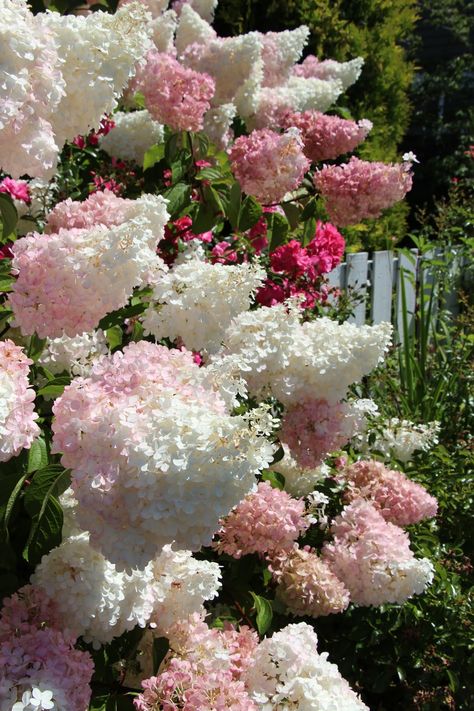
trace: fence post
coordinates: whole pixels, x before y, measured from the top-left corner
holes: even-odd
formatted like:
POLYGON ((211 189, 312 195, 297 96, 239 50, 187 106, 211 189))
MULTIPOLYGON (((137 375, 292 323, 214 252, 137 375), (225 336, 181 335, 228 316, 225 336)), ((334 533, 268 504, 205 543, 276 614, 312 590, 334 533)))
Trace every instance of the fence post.
POLYGON ((392 322, 392 296, 396 263, 394 260, 394 255, 392 251, 381 251, 374 252, 372 260, 371 286, 372 290, 371 299, 371 319, 373 324, 378 324, 384 321, 392 322))
POLYGON ((397 303, 395 324, 397 331, 399 340, 402 345, 404 341, 403 322, 402 278, 405 292, 406 310, 406 315, 409 333, 413 332, 414 324, 414 317, 416 306, 416 282, 418 258, 418 250, 411 250, 411 256, 403 252, 399 252, 398 263, 397 294, 397 303))
POLYGON ((368 273, 368 254, 365 252, 353 253, 347 255, 347 269, 346 288, 352 288, 360 300, 353 310, 353 314, 349 317, 348 321, 357 325, 363 325, 366 321, 366 300, 368 273))

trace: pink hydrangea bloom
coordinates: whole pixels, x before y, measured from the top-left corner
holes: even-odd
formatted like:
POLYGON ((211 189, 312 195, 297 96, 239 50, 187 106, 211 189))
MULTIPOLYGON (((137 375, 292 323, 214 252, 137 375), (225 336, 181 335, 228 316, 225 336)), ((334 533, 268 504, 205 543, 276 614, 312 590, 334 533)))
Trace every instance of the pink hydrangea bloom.
POLYGON ((13 637, 22 635, 29 632, 34 628, 52 627, 58 629, 64 629, 64 623, 55 602, 49 598, 43 589, 30 585, 25 585, 10 597, 3 600, 3 606, 0 612, 0 643, 13 637))
POLYGON ((400 526, 405 526, 417 523, 423 519, 435 516, 437 512, 437 500, 427 492, 425 488, 407 478, 402 472, 388 469, 383 463, 373 460, 359 461, 345 468, 341 473, 342 478, 346 480, 348 487, 344 497, 349 502, 359 498, 368 500, 379 510, 385 520, 400 526))
POLYGON ((298 187, 310 165, 308 159, 304 156, 301 138, 297 130, 290 130, 282 135, 268 129, 255 130, 248 136, 241 136, 235 142, 229 153, 232 169, 243 190, 248 194, 254 196, 264 204, 279 202, 287 192, 294 190, 298 187))
POLYGON ((409 163, 395 164, 386 164, 378 162, 367 162, 352 156, 349 162, 341 165, 325 166, 314 175, 314 184, 323 196, 330 219, 338 226, 344 226, 356 223, 363 219, 379 217, 383 210, 403 199, 412 186, 412 176, 409 163))
POLYGON ((345 445, 353 434, 353 420, 348 415, 348 410, 346 405, 342 403, 331 404, 323 399, 309 399, 303 402, 290 406, 283 416, 280 438, 288 447, 299 465, 305 468, 314 469, 332 452, 345 445))
POLYGON ((322 556, 337 576, 349 589, 352 601, 361 605, 380 605, 386 602, 403 602, 414 594, 421 593, 433 577, 433 567, 427 559, 416 560, 410 548, 409 536, 401 528, 385 520, 379 511, 370 503, 362 499, 356 499, 337 516, 330 529, 334 537, 334 541, 323 544, 322 556))
POLYGON ((7 461, 14 456, 18 455, 23 448, 29 448, 40 431, 35 421, 38 416, 34 410, 35 391, 30 388, 28 379, 29 371, 29 366, 33 363, 25 354, 22 348, 16 345, 10 340, 0 341, 0 461, 7 461))
POLYGON ((246 496, 221 523, 221 528, 219 532, 219 540, 214 544, 217 550, 237 558, 250 553, 256 553, 272 555, 278 551, 291 549, 295 540, 309 527, 310 522, 305 515, 305 505, 303 500, 294 499, 286 492, 274 488, 267 482, 260 482, 257 491, 246 496))
POLYGON ((50 233, 56 233, 62 228, 67 229, 76 228, 81 229, 93 227, 100 224, 110 227, 119 224, 124 221, 126 208, 132 201, 118 197, 108 189, 91 194, 85 201, 74 201, 69 198, 57 204, 47 217, 45 232, 50 233))
POLYGON ((306 248, 307 253, 311 256, 314 273, 318 276, 330 272, 340 263, 344 253, 345 247, 345 241, 343 237, 332 223, 323 223, 318 220, 315 235, 306 248))
POLYGON ((237 630, 229 623, 225 624, 224 629, 211 628, 206 624, 198 613, 194 613, 190 618, 177 622, 169 631, 170 646, 174 654, 192 663, 194 667, 202 672, 226 670, 230 672, 233 679, 239 680, 253 664, 253 657, 259 641, 257 633, 246 625, 237 630))
POLYGON ((91 694, 90 682, 94 667, 92 659, 88 652, 73 649, 74 638, 55 629, 49 628, 32 628, 28 632, 25 628, 19 635, 11 635, 0 643, 0 688, 7 699, 11 698, 12 704, 21 698, 25 691, 31 691, 32 687, 45 688, 51 691, 55 709, 59 711, 84 711, 88 706, 91 694))
POLYGON ((214 95, 215 87, 214 80, 207 74, 197 72, 182 65, 173 56, 155 51, 148 52, 146 65, 138 71, 134 86, 144 94, 146 107, 154 119, 169 126, 176 131, 200 131, 203 127, 203 117, 210 107, 210 101, 214 95))
POLYGON ((200 674, 188 660, 173 658, 168 667, 163 673, 142 682, 143 693, 134 699, 134 704, 137 711, 156 711, 160 708, 164 711, 173 711, 178 708, 187 711, 223 711, 230 709, 234 711, 257 711, 258 707, 253 702, 248 695, 243 682, 234 680, 230 672, 226 671, 212 671, 200 674))
POLYGON ((347 608, 350 600, 349 592, 344 585, 331 570, 326 562, 322 559, 309 547, 299 548, 295 546, 288 554, 282 553, 276 558, 272 560, 271 568, 274 577, 278 584, 276 596, 287 608, 289 613, 298 616, 305 616, 318 617, 341 612, 347 608))
POLYGON ((343 119, 337 116, 326 115, 314 110, 309 110, 301 113, 287 112, 281 121, 282 127, 287 128, 294 126, 300 130, 304 146, 304 154, 314 163, 320 161, 336 158, 341 155, 352 151, 364 140, 372 127, 372 123, 367 120, 355 121, 343 119))
POLYGON ((28 183, 20 180, 15 180, 6 176, 0 183, 0 193, 5 193, 11 196, 11 198, 21 201, 28 204, 31 202, 31 197, 29 191, 28 183))

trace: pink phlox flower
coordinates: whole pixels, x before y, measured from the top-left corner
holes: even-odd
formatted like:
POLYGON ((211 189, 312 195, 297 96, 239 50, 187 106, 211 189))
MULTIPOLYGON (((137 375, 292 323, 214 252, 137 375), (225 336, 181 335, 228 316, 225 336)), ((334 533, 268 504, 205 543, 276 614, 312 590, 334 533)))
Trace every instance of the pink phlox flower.
POLYGON ((227 517, 221 520, 221 528, 219 532, 219 537, 214 546, 220 553, 226 553, 236 558, 252 553, 273 555, 275 552, 292 548, 294 541, 309 527, 310 522, 305 513, 305 505, 303 500, 293 498, 286 492, 274 488, 267 482, 260 482, 255 493, 249 494, 233 509, 227 517))
POLYGON ((12 199, 18 200, 27 204, 30 204, 31 200, 28 183, 20 180, 15 180, 9 177, 5 177, 0 183, 0 193, 4 193, 10 195, 12 199))
POLYGON ((316 229, 315 235, 306 248, 307 253, 311 258, 312 269, 317 276, 330 272, 340 263, 344 253, 345 247, 345 240, 333 224, 318 221, 316 229))
POLYGON ((219 263, 223 264, 234 263, 238 261, 238 254, 227 241, 221 241, 214 246, 211 251, 211 261, 214 263, 219 263))

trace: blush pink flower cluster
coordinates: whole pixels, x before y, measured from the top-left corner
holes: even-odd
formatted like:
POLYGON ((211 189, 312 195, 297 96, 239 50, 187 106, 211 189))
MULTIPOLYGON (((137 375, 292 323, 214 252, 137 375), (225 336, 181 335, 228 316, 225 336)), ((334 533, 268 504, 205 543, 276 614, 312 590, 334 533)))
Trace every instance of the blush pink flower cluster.
POLYGON ((305 155, 314 163, 325 160, 334 159, 343 154, 353 151, 367 136, 372 127, 372 123, 366 119, 357 122, 330 115, 323 114, 317 111, 309 110, 301 113, 288 112, 282 119, 281 123, 283 128, 296 127, 301 131, 305 155))
POLYGON ((45 229, 46 233, 57 233, 61 228, 68 229, 89 229, 97 225, 111 226, 118 225, 125 220, 126 209, 132 201, 118 197, 110 190, 93 192, 85 201, 74 201, 69 198, 57 204, 48 215, 45 229))
POLYGON ((254 130, 249 136, 241 136, 236 140, 229 153, 232 170, 244 192, 255 197, 264 204, 279 202, 287 192, 294 190, 298 187, 310 165, 303 152, 303 144, 299 133, 296 129, 280 134, 268 129, 254 130))
POLYGON ((327 211, 332 222, 339 226, 345 226, 359 222, 364 219, 379 217, 383 210, 391 206, 402 199, 412 186, 412 175, 410 171, 410 163, 392 164, 386 164, 378 162, 367 162, 352 156, 349 162, 341 165, 325 166, 314 175, 314 185, 321 193, 325 201, 327 211))
POLYGON ((6 461, 15 456, 24 448, 29 448, 40 431, 35 421, 38 416, 34 410, 35 391, 30 388, 28 378, 29 366, 33 363, 25 354, 22 348, 16 345, 10 340, 0 341, 0 461, 6 461))
POLYGON ((347 405, 341 403, 331 404, 323 399, 310 399, 288 407, 283 417, 280 434, 280 438, 288 447, 292 455, 300 466, 306 468, 315 468, 332 452, 344 446, 349 440, 353 434, 353 420, 347 405))
POLYGON ((134 86, 144 94, 146 107, 154 119, 169 126, 176 131, 200 131, 203 127, 203 117, 210 107, 210 102, 214 94, 215 88, 214 80, 207 74, 198 72, 184 66, 171 55, 152 51, 148 53, 146 65, 138 71, 134 86))
POLYGON ((410 548, 410 541, 407 533, 397 526, 386 521, 379 511, 370 503, 361 499, 356 499, 334 520, 330 530, 334 537, 333 541, 324 543, 322 553, 323 559, 328 563, 331 569, 350 591, 351 600, 358 605, 379 605, 389 602, 403 603, 412 595, 421 593, 433 578, 433 565, 426 559, 416 559, 410 548))
POLYGON ((278 584, 275 597, 284 604, 289 612, 296 616, 304 616, 319 617, 344 611, 349 605, 350 595, 344 584, 339 580, 325 561, 321 558, 309 547, 299 548, 296 546, 288 553, 283 552, 271 561, 271 568, 274 578, 278 584))
POLYGON ((266 554, 270 556, 284 550, 292 549, 294 542, 310 525, 310 520, 305 515, 305 505, 303 500, 292 498, 287 492, 274 488, 267 482, 260 482, 255 493, 248 494, 231 512, 221 523, 218 540, 214 545, 219 553, 225 553, 236 558, 252 553, 266 554))
POLYGON ((380 511, 385 520, 400 526, 405 526, 417 523, 426 518, 434 517, 437 512, 437 500, 427 492, 424 487, 409 479, 402 472, 389 469, 382 463, 374 460, 356 462, 346 467, 341 473, 342 478, 347 482, 348 488, 345 494, 346 501, 350 502, 360 498, 370 501, 376 509, 380 511))
POLYGON ((84 711, 88 706, 91 694, 90 682, 94 667, 90 653, 74 649, 75 636, 64 630, 55 605, 42 591, 31 586, 26 586, 4 602, 4 606, 0 615, 0 678, 1 700, 10 702, 9 708, 34 688, 47 689, 51 694, 55 709, 59 711, 84 711))

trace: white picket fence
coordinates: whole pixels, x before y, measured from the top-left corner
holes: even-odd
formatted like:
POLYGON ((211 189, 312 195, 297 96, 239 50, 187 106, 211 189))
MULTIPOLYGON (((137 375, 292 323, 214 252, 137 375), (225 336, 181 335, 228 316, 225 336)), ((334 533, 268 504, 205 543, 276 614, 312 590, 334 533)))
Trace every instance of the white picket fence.
POLYGON ((404 277, 407 314, 409 328, 413 328, 413 321, 419 296, 419 282, 421 270, 423 270, 424 286, 425 295, 436 286, 432 267, 429 261, 433 259, 447 261, 452 279, 452 288, 445 298, 443 306, 454 314, 458 312, 458 287, 461 262, 453 252, 446 253, 441 248, 427 252, 422 259, 415 248, 408 254, 403 252, 383 251, 374 252, 371 256, 366 252, 348 254, 345 262, 341 264, 328 275, 330 285, 342 289, 348 289, 358 297, 350 321, 358 325, 369 323, 375 324, 389 320, 401 333, 402 315, 402 300, 401 281, 404 277))

